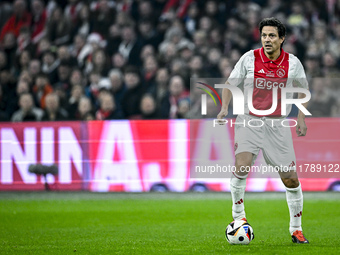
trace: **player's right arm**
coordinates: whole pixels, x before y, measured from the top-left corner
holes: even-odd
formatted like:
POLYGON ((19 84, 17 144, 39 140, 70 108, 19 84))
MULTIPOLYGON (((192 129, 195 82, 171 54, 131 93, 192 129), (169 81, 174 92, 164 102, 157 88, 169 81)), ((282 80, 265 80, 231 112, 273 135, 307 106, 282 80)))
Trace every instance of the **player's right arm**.
MULTIPOLYGON (((230 90, 226 88, 223 88, 222 93, 222 105, 220 113, 217 115, 217 119, 221 119, 225 118, 228 114, 228 110, 229 104, 231 100, 232 94, 230 90)), ((226 84, 229 85, 228 81, 227 80, 226 84)))
MULTIPOLYGON (((243 55, 236 64, 227 81, 226 82, 227 85, 239 86, 243 81, 246 76, 247 72, 247 70, 246 65, 250 63, 250 62, 253 63, 253 50, 250 50, 243 55)), ((220 113, 217 115, 217 119, 221 119, 225 118, 228 114, 228 109, 232 96, 232 94, 230 90, 226 88, 223 88, 222 93, 222 105, 220 113)))

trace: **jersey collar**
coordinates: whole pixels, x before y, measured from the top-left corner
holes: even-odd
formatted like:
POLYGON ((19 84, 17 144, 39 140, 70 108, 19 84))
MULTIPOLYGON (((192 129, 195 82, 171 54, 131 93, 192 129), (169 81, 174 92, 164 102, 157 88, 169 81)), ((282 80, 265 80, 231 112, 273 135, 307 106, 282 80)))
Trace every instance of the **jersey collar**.
POLYGON ((263 62, 264 63, 272 62, 278 65, 280 65, 282 62, 286 54, 286 53, 281 47, 281 53, 279 57, 275 60, 271 60, 266 56, 264 52, 264 48, 262 47, 260 50, 260 55, 263 62))

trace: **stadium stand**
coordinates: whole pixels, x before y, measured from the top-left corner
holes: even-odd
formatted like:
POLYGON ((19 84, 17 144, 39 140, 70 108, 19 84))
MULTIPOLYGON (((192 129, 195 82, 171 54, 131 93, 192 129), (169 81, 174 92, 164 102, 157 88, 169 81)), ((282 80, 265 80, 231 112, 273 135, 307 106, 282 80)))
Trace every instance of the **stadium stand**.
POLYGON ((36 109, 47 112, 45 100, 48 93, 52 93, 61 107, 69 112, 62 119, 74 120, 85 119, 116 119, 186 118, 190 115, 188 106, 190 81, 191 77, 228 77, 235 63, 244 52, 260 46, 260 36, 257 25, 262 18, 274 16, 280 19, 287 27, 288 32, 284 46, 285 50, 298 56, 306 69, 312 93, 310 110, 314 117, 340 116, 340 86, 338 81, 340 65, 340 2, 311 0, 304 1, 262 0, 233 0, 227 1, 217 0, 199 1, 187 0, 142 0, 136 1, 114 0, 85 1, 73 0, 18 0, 10 1, 2 0, 0 6, 0 121, 21 120, 33 120, 29 117, 15 117, 20 108, 18 101, 22 94, 31 93, 36 109), (88 112, 78 113, 78 103, 82 97, 88 97, 92 105, 88 112), (106 97, 112 106, 108 113, 99 98, 102 91, 113 95, 106 97), (174 78, 184 81, 184 89, 169 85, 174 78), (44 89, 37 88, 38 80, 44 78, 44 89), (28 84, 30 89, 22 89, 23 83, 28 84), (157 108, 148 112, 144 107, 157 108), (323 79, 313 81, 313 77, 323 79))

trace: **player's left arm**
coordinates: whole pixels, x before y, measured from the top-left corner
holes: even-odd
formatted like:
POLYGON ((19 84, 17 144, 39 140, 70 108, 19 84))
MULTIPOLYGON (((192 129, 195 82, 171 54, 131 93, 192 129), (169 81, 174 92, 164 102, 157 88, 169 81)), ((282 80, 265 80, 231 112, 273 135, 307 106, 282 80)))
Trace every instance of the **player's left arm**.
MULTIPOLYGON (((305 136, 307 132, 307 126, 305 122, 305 115, 300 109, 297 117, 297 121, 296 132, 298 136, 305 136)), ((298 98, 301 99, 307 96, 303 93, 298 93, 298 98)), ((302 106, 306 108, 307 110, 308 102, 304 102, 306 103, 302 103, 302 106)))

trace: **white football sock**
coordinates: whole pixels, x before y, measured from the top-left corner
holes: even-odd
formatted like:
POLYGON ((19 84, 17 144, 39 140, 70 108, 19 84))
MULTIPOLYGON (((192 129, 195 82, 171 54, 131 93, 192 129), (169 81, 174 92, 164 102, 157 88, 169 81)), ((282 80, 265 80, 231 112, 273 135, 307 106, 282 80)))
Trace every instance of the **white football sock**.
POLYGON ((303 196, 302 191, 300 183, 299 186, 295 188, 287 188, 286 186, 286 195, 287 203, 289 208, 290 216, 290 225, 289 230, 291 235, 297 230, 301 230, 302 232, 301 222, 303 206, 303 196))
POLYGON ((238 176, 237 174, 233 173, 230 183, 230 189, 232 197, 232 215, 234 220, 241 220, 241 219, 246 217, 244 209, 244 195, 246 187, 246 181, 247 175, 245 176, 238 176))

